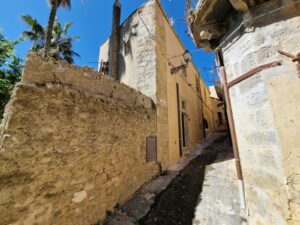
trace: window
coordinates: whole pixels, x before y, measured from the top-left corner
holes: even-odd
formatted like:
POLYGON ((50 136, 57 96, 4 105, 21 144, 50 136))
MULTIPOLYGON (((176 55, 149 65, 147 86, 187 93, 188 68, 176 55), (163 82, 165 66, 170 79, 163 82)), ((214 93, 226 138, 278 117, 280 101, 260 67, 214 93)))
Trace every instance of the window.
POLYGON ((105 75, 108 75, 109 71, 109 62, 103 62, 102 60, 100 68, 100 72, 105 75))

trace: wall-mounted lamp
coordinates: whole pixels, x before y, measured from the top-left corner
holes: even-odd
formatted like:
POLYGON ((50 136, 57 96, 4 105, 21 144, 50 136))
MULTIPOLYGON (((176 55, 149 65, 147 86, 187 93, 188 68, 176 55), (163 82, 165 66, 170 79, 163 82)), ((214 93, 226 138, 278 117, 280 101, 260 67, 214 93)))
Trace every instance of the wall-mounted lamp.
POLYGON ((186 50, 183 55, 183 57, 184 61, 188 64, 192 59, 192 54, 187 50, 186 50))
POLYGON ((188 68, 188 64, 192 59, 192 55, 187 49, 183 54, 182 56, 184 60, 186 63, 187 64, 179 65, 181 66, 171 68, 171 75, 178 73, 181 70, 186 70, 187 66, 188 68))

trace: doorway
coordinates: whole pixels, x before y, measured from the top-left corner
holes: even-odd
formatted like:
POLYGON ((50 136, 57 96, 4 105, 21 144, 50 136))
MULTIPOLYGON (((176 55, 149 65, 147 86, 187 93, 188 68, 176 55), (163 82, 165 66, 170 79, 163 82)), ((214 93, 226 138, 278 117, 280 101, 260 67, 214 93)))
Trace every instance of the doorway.
POLYGON ((218 123, 219 127, 221 125, 223 125, 223 117, 221 112, 218 112, 218 119, 219 125, 218 123))
POLYGON ((182 145, 183 147, 187 147, 188 145, 188 118, 186 113, 182 112, 181 116, 182 130, 182 145))
POLYGON ((180 100, 179 85, 180 84, 176 83, 176 89, 177 105, 178 121, 177 120, 178 124, 178 132, 179 138, 178 136, 179 140, 179 154, 181 158, 183 154, 182 149, 182 139, 181 132, 182 134, 181 129, 182 129, 181 122, 181 116, 180 112, 181 114, 180 105, 180 100))

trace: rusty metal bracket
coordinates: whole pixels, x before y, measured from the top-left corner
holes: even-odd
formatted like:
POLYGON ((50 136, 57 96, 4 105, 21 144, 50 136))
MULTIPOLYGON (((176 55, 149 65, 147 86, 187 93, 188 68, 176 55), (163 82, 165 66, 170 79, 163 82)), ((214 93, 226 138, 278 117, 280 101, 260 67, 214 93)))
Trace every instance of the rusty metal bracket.
POLYGON ((281 61, 276 61, 266 64, 259 66, 253 69, 237 78, 229 82, 228 83, 227 88, 228 86, 228 89, 244 80, 256 74, 257 73, 270 68, 282 65, 282 61, 280 60, 281 61))
POLYGON ((293 62, 297 63, 296 67, 297 67, 298 76, 300 79, 300 52, 296 54, 296 56, 287 52, 280 50, 278 50, 278 54, 279 53, 289 58, 291 58, 292 62, 293 62))

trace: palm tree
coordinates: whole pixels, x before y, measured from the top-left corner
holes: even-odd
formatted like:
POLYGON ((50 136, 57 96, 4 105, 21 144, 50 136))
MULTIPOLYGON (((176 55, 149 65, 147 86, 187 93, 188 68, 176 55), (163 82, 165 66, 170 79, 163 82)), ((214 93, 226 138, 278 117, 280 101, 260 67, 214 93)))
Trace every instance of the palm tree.
POLYGON ((41 50, 44 49, 45 45, 45 28, 39 24, 37 20, 29 15, 22 15, 21 17, 24 22, 30 27, 30 31, 24 31, 22 34, 22 36, 31 41, 32 43, 33 41, 33 46, 31 49, 31 51, 36 52, 40 52, 41 54, 41 50))
MULTIPOLYGON (((72 37, 67 35, 69 29, 73 24, 69 22, 62 27, 58 19, 54 21, 52 32, 52 38, 51 38, 48 52, 47 56, 53 57, 57 59, 66 61, 72 64, 74 61, 73 56, 80 56, 76 52, 72 50, 73 42, 79 38, 78 36, 72 37)), ((46 44, 45 43, 46 39, 45 38, 47 32, 47 28, 40 25, 37 20, 29 15, 23 15, 22 18, 30 27, 29 31, 23 31, 23 37, 33 42, 33 46, 30 50, 34 52, 43 53, 46 44)))
POLYGON ((47 56, 49 55, 50 46, 51 44, 51 40, 53 36, 53 29, 56 18, 57 9, 61 6, 64 8, 71 8, 71 0, 48 0, 48 2, 51 7, 51 9, 48 21, 47 31, 45 39, 45 46, 44 55, 47 56))

